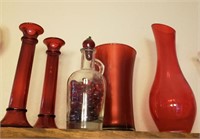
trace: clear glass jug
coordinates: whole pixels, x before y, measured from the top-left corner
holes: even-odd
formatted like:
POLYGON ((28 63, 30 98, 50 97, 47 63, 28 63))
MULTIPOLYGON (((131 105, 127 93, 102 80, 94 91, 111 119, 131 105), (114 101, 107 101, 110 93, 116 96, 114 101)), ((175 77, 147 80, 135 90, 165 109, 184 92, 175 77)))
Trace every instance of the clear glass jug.
POLYGON ((82 55, 81 64, 81 69, 71 74, 71 75, 68 80, 67 85, 67 128, 70 129, 83 129, 100 130, 102 129, 104 112, 105 95, 105 91, 106 87, 105 80, 102 74, 104 70, 104 67, 102 63, 98 60, 94 59, 95 49, 95 44, 91 38, 92 37, 90 37, 83 42, 83 47, 81 50, 82 55), (97 67, 98 71, 94 69, 97 67))

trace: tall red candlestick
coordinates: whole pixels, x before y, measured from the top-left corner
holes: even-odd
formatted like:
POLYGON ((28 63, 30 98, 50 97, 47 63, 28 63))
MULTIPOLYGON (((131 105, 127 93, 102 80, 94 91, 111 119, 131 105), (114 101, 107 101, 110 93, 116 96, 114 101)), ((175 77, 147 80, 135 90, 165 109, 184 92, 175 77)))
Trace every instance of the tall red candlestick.
POLYGON ((62 39, 53 37, 52 37, 44 39, 44 43, 47 45, 48 49, 46 52, 47 54, 46 68, 44 81, 42 98, 41 103, 40 114, 38 115, 38 119, 34 127, 39 128, 57 128, 56 124, 55 123, 55 113, 54 115, 55 107, 56 92, 57 80, 58 69, 59 55, 61 54, 60 49, 65 43, 62 39))
POLYGON ((2 119, 1 124, 2 127, 6 126, 13 127, 31 127, 27 120, 26 115, 27 110, 26 109, 26 105, 30 80, 32 68, 33 61, 34 57, 35 47, 38 41, 37 39, 38 35, 42 34, 44 31, 42 27, 36 24, 32 23, 24 23, 19 26, 20 29, 23 33, 23 37, 21 38, 22 42, 21 49, 19 57, 17 66, 11 94, 10 99, 9 105, 7 109, 6 108, 7 112, 4 118, 2 119))

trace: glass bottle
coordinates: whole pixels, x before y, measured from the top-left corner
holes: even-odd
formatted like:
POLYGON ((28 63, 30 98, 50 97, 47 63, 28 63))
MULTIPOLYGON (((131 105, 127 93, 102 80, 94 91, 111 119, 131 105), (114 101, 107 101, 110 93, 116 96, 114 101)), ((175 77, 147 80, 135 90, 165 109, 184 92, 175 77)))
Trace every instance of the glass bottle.
POLYGON ((167 25, 155 23, 152 27, 156 43, 157 53, 157 69, 154 81, 151 89, 149 101, 150 108, 151 114, 159 130, 159 131, 172 132, 190 132, 193 126, 196 114, 196 103, 195 98, 193 92, 185 78, 180 68, 176 54, 176 48, 175 50, 176 45, 175 40, 175 30, 171 27, 167 25))
POLYGON ((19 27, 20 29, 23 33, 23 37, 21 38, 22 42, 21 48, 20 52, 17 66, 14 80, 8 108, 5 110, 7 111, 5 116, 2 120, 1 122, 1 126, 14 127, 31 127, 31 126, 27 120, 26 115, 27 110, 26 109, 26 105, 28 94, 29 85, 31 74, 33 61, 34 57, 35 47, 38 41, 37 39, 38 35, 42 34, 44 31, 42 27, 34 23, 22 23, 19 27))
POLYGON ((55 123, 55 113, 54 115, 55 107, 56 91, 57 83, 57 79, 59 60, 59 55, 61 54, 60 49, 65 43, 62 39, 54 37, 50 37, 45 39, 44 38, 44 43, 47 45, 48 49, 46 52, 47 54, 46 68, 45 73, 43 89, 40 112, 38 116, 38 120, 37 120, 35 125, 33 126, 36 128, 57 128, 56 124, 55 123))
POLYGON ((99 60, 95 59, 94 60, 95 48, 95 44, 93 40, 90 37, 83 42, 83 47, 81 50, 82 55, 81 64, 81 69, 71 74, 69 78, 68 77, 67 88, 67 128, 70 129, 83 129, 96 130, 100 130, 102 129, 104 113, 105 93, 106 87, 105 80, 102 74, 104 70, 104 66, 103 65, 99 60), (98 70, 99 71, 95 70, 96 65, 98 69, 98 70))

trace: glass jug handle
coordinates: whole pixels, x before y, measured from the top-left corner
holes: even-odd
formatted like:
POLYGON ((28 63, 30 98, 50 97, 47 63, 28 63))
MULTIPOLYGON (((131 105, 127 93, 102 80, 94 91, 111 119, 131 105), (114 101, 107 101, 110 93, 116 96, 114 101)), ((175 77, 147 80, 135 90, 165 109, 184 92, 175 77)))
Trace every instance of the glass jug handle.
POLYGON ((96 70, 102 74, 103 75, 105 68, 104 64, 98 59, 95 59, 95 63, 94 61, 95 67, 98 67, 96 68, 94 69, 96 70))

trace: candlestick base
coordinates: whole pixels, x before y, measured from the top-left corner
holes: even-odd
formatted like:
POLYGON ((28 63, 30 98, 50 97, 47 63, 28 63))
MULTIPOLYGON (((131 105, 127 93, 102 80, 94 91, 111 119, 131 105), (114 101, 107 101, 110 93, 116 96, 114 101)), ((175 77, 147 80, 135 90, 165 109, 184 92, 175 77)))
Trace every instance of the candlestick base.
POLYGON ((5 116, 2 120, 0 124, 2 128, 3 127, 23 127, 30 128, 32 127, 27 120, 26 115, 27 110, 26 109, 14 108, 10 108, 10 107, 6 109, 7 112, 5 116))
POLYGON ((33 126, 36 128, 57 128, 56 123, 55 125, 55 121, 54 118, 55 120, 55 115, 51 114, 39 114, 38 117, 38 119, 35 125, 33 126))

